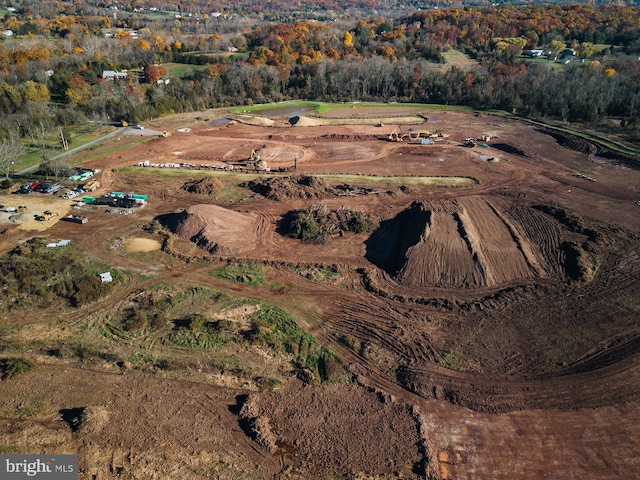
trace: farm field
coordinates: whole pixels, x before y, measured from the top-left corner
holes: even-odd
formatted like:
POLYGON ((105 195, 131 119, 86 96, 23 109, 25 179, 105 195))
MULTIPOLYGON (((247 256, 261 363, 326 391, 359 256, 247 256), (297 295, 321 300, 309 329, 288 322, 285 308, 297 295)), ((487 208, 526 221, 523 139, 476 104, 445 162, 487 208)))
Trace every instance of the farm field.
POLYGON ((639 476, 640 354, 640 160, 593 142, 507 117, 477 112, 350 106, 316 117, 305 111, 292 123, 287 115, 218 117, 210 112, 156 119, 141 132, 132 129, 94 149, 81 166, 100 170, 98 195, 114 191, 149 195, 149 203, 124 215, 104 213, 108 209, 35 193, 23 197, 6 192, 0 199, 28 207, 19 216, 0 212, 0 253, 26 255, 36 236, 51 242, 67 238, 78 265, 108 265, 118 275, 111 289, 97 300, 74 306, 53 295, 44 303, 24 298, 7 282, 0 306, 0 358, 29 358, 33 368, 0 384, 0 449, 14 453, 41 451, 80 453, 81 478, 418 478, 441 479, 492 478, 634 478, 639 476), (51 204, 62 215, 76 212, 88 218, 87 224, 29 221, 51 204), (384 118, 383 122, 328 124, 326 120, 384 118), (432 144, 420 142, 432 131, 432 144))

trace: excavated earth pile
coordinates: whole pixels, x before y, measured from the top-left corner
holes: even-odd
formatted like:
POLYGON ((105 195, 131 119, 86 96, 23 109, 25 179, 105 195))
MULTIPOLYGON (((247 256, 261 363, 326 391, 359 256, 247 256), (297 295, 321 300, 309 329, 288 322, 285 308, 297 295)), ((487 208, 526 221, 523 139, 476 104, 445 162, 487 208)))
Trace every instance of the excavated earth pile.
POLYGON ((337 193, 335 189, 322 179, 314 176, 310 176, 296 175, 298 176, 276 177, 267 178, 260 180, 251 180, 240 185, 258 194, 275 201, 281 201, 298 198, 319 198, 335 196, 337 193))
MULTIPOLYGON (((499 199, 480 197, 467 197, 457 200, 417 202, 394 218, 383 223, 380 229, 369 238, 367 255, 370 260, 384 269, 401 284, 410 287, 434 286, 447 288, 462 287, 472 288, 494 286, 534 277, 546 277, 549 271, 558 271, 558 229, 553 227, 553 223, 538 217, 539 226, 531 228, 520 225, 517 217, 511 217, 500 205, 499 199)), ((518 216, 525 221, 536 213, 530 209, 520 209, 518 216)))
POLYGON ((209 196, 214 196, 219 193, 223 186, 222 182, 216 178, 210 177, 206 177, 199 179, 191 180, 185 183, 181 188, 186 191, 190 193, 209 196))
POLYGON ((193 205, 167 222, 167 226, 180 238, 194 242, 199 247, 211 253, 239 254, 251 251, 255 245, 252 240, 255 236, 253 233, 257 223, 257 218, 251 215, 237 212, 215 205, 193 205))

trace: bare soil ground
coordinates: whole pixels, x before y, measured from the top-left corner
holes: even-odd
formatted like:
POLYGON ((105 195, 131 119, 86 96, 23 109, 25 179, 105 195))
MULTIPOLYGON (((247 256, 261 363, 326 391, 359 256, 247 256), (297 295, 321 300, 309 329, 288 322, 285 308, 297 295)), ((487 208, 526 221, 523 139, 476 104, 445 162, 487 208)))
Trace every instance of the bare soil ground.
MULTIPOLYGON (((430 111, 424 124, 402 125, 292 126, 283 118, 269 126, 236 122, 210 126, 205 115, 166 119, 171 129, 188 125, 190 129, 114 151, 107 144, 85 166, 102 169, 100 193, 113 190, 149 194, 149 204, 130 215, 106 215, 103 208, 83 206, 88 224, 50 223, 44 234, 52 239, 69 238, 96 259, 145 276, 107 299, 68 317, 50 312, 39 320, 2 316, 10 340, 26 342, 40 328, 61 339, 80 322, 106 334, 92 314, 112 311, 149 283, 187 281, 224 288, 237 296, 263 298, 292 312, 299 324, 347 365, 356 382, 348 385, 314 386, 299 381, 292 372, 281 389, 259 391, 251 385, 227 384, 196 367, 185 380, 162 372, 123 368, 110 362, 77 368, 41 352, 36 370, 1 384, 0 446, 5 450, 80 451, 84 478, 113 478, 124 471, 132 478, 267 478, 634 478, 640 476, 638 417, 640 413, 640 220, 640 164, 584 141, 550 133, 525 123, 487 114, 430 111), (381 228, 368 235, 346 233, 318 246, 280 235, 278 227, 285 212, 321 204, 363 211, 377 219, 381 228), (349 189, 320 178, 303 184, 279 174, 213 172, 211 168, 150 170, 137 166, 140 161, 241 166, 254 149, 275 169, 297 165, 296 175, 349 174, 349 189), (223 283, 207 274, 219 260, 264 264, 273 287, 223 283), (470 177, 475 182, 459 187, 357 181, 357 175, 470 177), (433 145, 386 141, 390 131, 416 128, 450 134, 433 145), (90 407, 97 424, 73 432, 58 411, 90 407), (153 219, 171 228, 165 237, 140 230, 153 219), (495 136, 486 147, 463 148, 465 137, 495 136), (136 238, 162 242, 163 250, 139 251, 136 238), (330 267, 338 273, 332 282, 312 274, 330 267), (256 189, 238 186, 249 181, 259 182, 256 189)), ((0 228, 3 252, 35 233, 20 229, 7 218, 0 228)), ((51 209, 45 195, 33 194, 23 201, 42 201, 28 209, 51 209)), ((159 119, 156 130, 168 130, 159 119)))

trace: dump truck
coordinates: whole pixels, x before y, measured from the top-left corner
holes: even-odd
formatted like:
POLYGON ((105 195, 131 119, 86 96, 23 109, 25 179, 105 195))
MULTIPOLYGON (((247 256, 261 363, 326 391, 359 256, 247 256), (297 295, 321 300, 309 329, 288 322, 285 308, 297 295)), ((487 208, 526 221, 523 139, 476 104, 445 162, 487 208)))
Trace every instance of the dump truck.
POLYGON ((80 224, 84 224, 88 222, 88 218, 80 215, 72 215, 74 214, 64 217, 63 219, 67 221, 80 224))

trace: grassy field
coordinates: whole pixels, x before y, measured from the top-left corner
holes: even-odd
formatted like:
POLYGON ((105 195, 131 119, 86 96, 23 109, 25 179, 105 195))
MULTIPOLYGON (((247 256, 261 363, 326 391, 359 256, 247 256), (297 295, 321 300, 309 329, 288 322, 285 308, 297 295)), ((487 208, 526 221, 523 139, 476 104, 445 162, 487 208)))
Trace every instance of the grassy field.
POLYGON ((184 55, 201 57, 206 57, 214 59, 219 58, 241 58, 246 54, 241 53, 222 51, 195 51, 193 52, 185 52, 184 55))
POLYGON ((203 70, 206 67, 203 65, 183 64, 177 63, 166 63, 161 65, 166 68, 167 72, 167 76, 171 78, 182 78, 187 74, 191 72, 203 70))
POLYGON ((438 104, 402 103, 371 103, 363 102, 341 103, 331 103, 308 101, 289 101, 287 102, 275 103, 252 106, 243 106, 233 109, 231 112, 237 114, 258 113, 264 110, 271 110, 280 107, 284 108, 297 107, 303 107, 312 108, 315 115, 322 115, 336 109, 342 109, 351 106, 355 106, 363 108, 377 108, 381 107, 396 108, 418 108, 422 110, 434 111, 439 110, 462 110, 473 111, 473 108, 465 106, 444 105, 438 104))
MULTIPOLYGON (((15 162, 14 171, 19 171, 23 169, 40 163, 45 160, 64 153, 61 145, 61 141, 59 131, 54 131, 49 134, 42 145, 37 145, 30 139, 24 139, 25 153, 18 157, 15 162)), ((114 127, 110 126, 93 124, 83 124, 65 128, 67 141, 70 149, 83 145, 104 135, 113 131, 114 127)), ((78 161, 82 160, 78 157, 78 161)))
POLYGON ((442 54, 446 61, 446 64, 442 67, 445 69, 455 67, 463 71, 467 71, 476 69, 479 65, 477 61, 472 59, 466 54, 458 50, 451 49, 442 53, 442 54))
POLYGON ((556 70, 563 69, 564 65, 558 62, 549 61, 546 57, 544 59, 543 57, 537 58, 532 58, 524 55, 520 58, 528 65, 539 65, 556 70))

